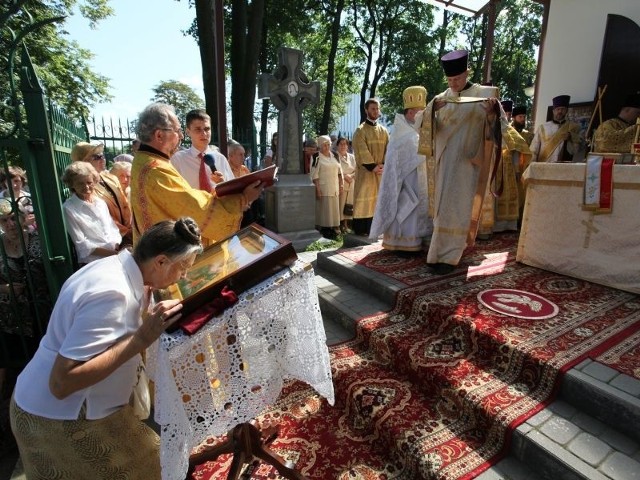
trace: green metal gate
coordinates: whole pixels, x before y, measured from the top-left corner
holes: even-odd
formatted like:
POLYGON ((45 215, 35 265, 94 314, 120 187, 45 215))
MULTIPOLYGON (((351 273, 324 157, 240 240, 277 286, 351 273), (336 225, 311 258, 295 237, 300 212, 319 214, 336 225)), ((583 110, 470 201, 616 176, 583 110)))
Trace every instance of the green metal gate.
MULTIPOLYGON (((16 286, 11 278, 0 278, 0 284, 8 284, 7 293, 0 295, 0 302, 4 303, 0 314, 0 363, 5 366, 21 367, 28 361, 39 338, 44 334, 50 311, 62 285, 75 269, 73 250, 65 227, 62 204, 68 194, 59 177, 70 162, 70 152, 73 145, 79 141, 88 141, 88 132, 83 122, 71 119, 60 109, 47 100, 22 40, 26 33, 15 34, 4 24, 0 23, 0 30, 4 35, 8 30, 14 40, 7 57, 8 61, 9 95, 10 105, 4 107, 0 133, 0 167, 7 175, 9 165, 18 165, 25 169, 35 215, 45 278, 36 278, 34 270, 27 260, 27 247, 22 240, 22 258, 26 287, 16 286), (14 85, 15 73, 15 56, 20 51, 19 89, 14 85), (43 281, 47 283, 49 298, 41 294, 43 281), (29 311, 25 310, 24 291, 30 304, 29 311), (27 323, 26 316, 32 317, 27 323), (37 304, 42 308, 32 308, 37 304), (4 328, 9 324, 11 329, 4 328)), ((7 273, 9 259, 4 247, 4 241, 0 241, 0 266, 7 273)), ((9 198, 12 202, 14 215, 18 218, 20 212, 14 195, 9 187, 9 198)), ((33 31, 39 26, 59 19, 49 19, 31 25, 24 30, 33 31)))

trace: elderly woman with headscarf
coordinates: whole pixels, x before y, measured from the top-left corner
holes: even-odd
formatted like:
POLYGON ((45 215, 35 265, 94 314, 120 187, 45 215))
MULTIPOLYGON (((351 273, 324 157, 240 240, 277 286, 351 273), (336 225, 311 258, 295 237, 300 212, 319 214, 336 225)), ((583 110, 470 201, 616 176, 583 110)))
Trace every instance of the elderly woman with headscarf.
POLYGON ((325 238, 335 239, 340 232, 341 213, 340 208, 340 194, 343 188, 343 178, 341 164, 331 151, 331 140, 328 135, 318 137, 317 142, 319 150, 317 154, 312 157, 310 175, 316 189, 316 225, 325 238))

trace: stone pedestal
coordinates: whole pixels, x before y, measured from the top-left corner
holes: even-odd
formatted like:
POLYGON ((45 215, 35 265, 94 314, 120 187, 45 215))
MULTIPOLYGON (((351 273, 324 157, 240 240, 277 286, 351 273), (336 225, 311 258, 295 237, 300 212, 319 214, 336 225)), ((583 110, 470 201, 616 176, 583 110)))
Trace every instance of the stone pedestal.
POLYGON ((265 190, 265 209, 266 217, 265 224, 266 228, 275 232, 291 241, 296 251, 303 251, 310 244, 322 237, 315 227, 315 187, 307 174, 284 174, 279 176, 277 183, 265 190))

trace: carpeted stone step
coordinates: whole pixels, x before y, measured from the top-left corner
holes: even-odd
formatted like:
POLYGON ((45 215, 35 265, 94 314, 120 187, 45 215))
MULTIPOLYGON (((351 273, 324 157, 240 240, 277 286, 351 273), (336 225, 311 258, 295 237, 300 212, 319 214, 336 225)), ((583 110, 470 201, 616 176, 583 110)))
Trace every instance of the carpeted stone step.
POLYGON ((548 407, 529 419, 514 431, 511 453, 533 468, 544 478, 551 480, 560 478, 570 480, 624 480, 637 478, 640 471, 640 444, 609 425, 598 420, 563 400, 557 400, 548 407))
MULTIPOLYGON (((578 370, 574 369, 567 374, 562 389, 562 394, 566 399, 582 405, 577 407, 577 415, 588 418, 587 411, 594 411, 601 420, 594 417, 593 421, 583 420, 588 423, 599 422, 605 425, 613 439, 605 461, 592 465, 594 452, 583 446, 585 435, 589 434, 588 429, 572 444, 576 452, 571 452, 568 446, 554 441, 527 423, 520 426, 512 435, 512 455, 478 477, 483 480, 496 479, 533 479, 580 478, 589 479, 607 478, 612 479, 635 478, 636 472, 640 472, 640 466, 636 463, 640 456, 640 452, 632 453, 639 430, 638 423, 640 390, 635 397, 628 394, 617 399, 611 399, 611 393, 606 387, 589 385, 586 388, 578 370), (520 464, 514 455, 518 455, 523 460, 533 460, 528 464, 537 469, 538 474, 507 474, 498 467, 511 463, 520 464), (630 434, 630 440, 625 440, 625 433, 630 434), (616 445, 616 439, 624 446, 616 445)), ((334 276, 345 275, 348 280, 344 287, 354 290, 356 285, 367 285, 367 292, 372 289, 371 280, 371 270, 367 275, 367 269, 358 270, 359 265, 333 258, 334 254, 328 254, 317 264, 318 271, 323 272, 325 268, 330 268, 334 276)), ((388 435, 387 442, 392 445, 400 440, 393 435, 388 435)), ((539 419, 544 413, 554 408, 555 403, 534 417, 539 419)), ((386 353, 398 354, 397 348, 386 348, 386 353)), ((396 376, 404 378, 404 372, 395 369, 396 376)), ((332 308, 340 310, 340 302, 336 301, 332 308)), ((356 320, 353 315, 345 315, 345 317, 356 320)), ((385 278, 381 278, 380 283, 385 284, 385 278)), ((631 394, 636 393, 632 385, 631 394)), ((465 408, 473 407, 472 402, 465 408)), ((587 441, 588 446, 595 443, 587 441)), ((425 401, 430 402, 429 398, 425 397, 425 401)), ((420 390, 416 394, 425 393, 420 390)))
POLYGON ((367 293, 352 285, 350 281, 321 269, 316 268, 316 285, 318 289, 319 302, 322 315, 325 321, 329 320, 343 327, 355 337, 356 330, 357 319, 377 313, 391 310, 391 304, 383 301, 378 297, 367 293))
MULTIPOLYGON (((414 479, 440 478, 444 458, 452 455, 454 451, 467 452, 478 450, 478 454, 467 456, 459 461, 464 463, 475 462, 480 466, 485 462, 478 446, 485 443, 484 436, 491 434, 483 419, 471 412, 458 412, 455 400, 450 402, 424 396, 423 391, 414 384, 413 379, 404 377, 391 365, 385 365, 372 356, 369 349, 359 350, 363 345, 354 342, 336 348, 346 350, 357 349, 357 355, 335 354, 332 364, 334 368, 334 383, 337 395, 335 407, 341 410, 342 423, 340 427, 343 431, 348 427, 352 435, 383 442, 389 452, 389 459, 396 459, 397 465, 402 465, 402 475, 394 478, 414 479), (441 441, 447 441, 451 449, 440 450, 441 441), (428 440, 437 436, 438 440, 432 446, 428 440), (359 362, 358 368, 353 368, 353 357, 359 362)), ((455 478, 456 465, 446 465, 448 478, 455 478)))
MULTIPOLYGON (((405 439, 412 436, 411 425, 406 425, 398 429, 398 421, 390 418, 391 424, 361 415, 359 416, 360 428, 368 434, 379 436, 393 455, 397 456, 403 465, 415 465, 411 468, 420 468, 423 475, 427 475, 429 460, 437 462, 437 454, 431 453, 426 456, 420 453, 419 443, 412 442, 409 447, 405 439)), ((426 391, 419 386, 414 376, 409 380, 401 375, 396 365, 380 366, 374 375, 381 384, 384 379, 392 379, 404 388, 413 399, 412 404, 421 405, 422 412, 426 412, 438 405, 455 409, 448 413, 456 414, 455 410, 458 406, 456 401, 439 402, 443 395, 439 392, 425 398, 426 391)), ((342 292, 342 297, 336 296, 335 307, 340 309, 341 299, 351 298, 357 290, 353 285, 317 267, 316 272, 316 280, 321 301, 331 293, 342 292)), ((468 432, 461 432, 461 438, 453 438, 455 445, 472 445, 479 433, 490 430, 491 415, 483 410, 484 406, 478 406, 470 402, 463 401, 459 404, 467 411, 466 415, 475 419, 478 427, 468 432)), ((348 382, 337 373, 334 379, 337 393, 344 394, 338 397, 336 407, 345 409, 350 412, 357 411, 358 395, 348 388, 348 382), (344 393, 351 392, 351 396, 344 393)), ((515 470, 528 472, 526 476, 497 477, 495 478, 530 479, 535 478, 525 466, 515 470)), ((360 291, 362 303, 368 305, 375 301, 370 295, 360 291)), ((351 312, 342 314, 353 322, 364 315, 359 316, 351 312)), ((449 401, 457 395, 450 389, 445 396, 449 401)), ((381 309, 371 308, 365 313, 370 314, 378 313, 381 309)), ((408 411, 403 411, 405 418, 411 418, 408 411)), ((520 464, 512 458, 510 464, 520 464)), ((503 473, 497 466, 493 470, 503 473)), ((418 427, 416 438, 420 436, 418 427)), ((374 363, 377 359, 368 359, 374 363)), ((327 314, 323 309, 323 315, 327 314)), ((503 427, 498 427, 502 431, 503 427)))
POLYGON ((608 426, 631 438, 640 445, 640 381, 595 361, 587 359, 568 372, 563 379, 560 396, 564 401, 608 426))
POLYGON ((391 306, 394 304, 397 292, 406 286, 398 282, 394 282, 386 276, 373 271, 355 263, 347 259, 340 255, 335 251, 319 252, 316 260, 318 269, 332 274, 348 282, 360 291, 372 296, 391 306))

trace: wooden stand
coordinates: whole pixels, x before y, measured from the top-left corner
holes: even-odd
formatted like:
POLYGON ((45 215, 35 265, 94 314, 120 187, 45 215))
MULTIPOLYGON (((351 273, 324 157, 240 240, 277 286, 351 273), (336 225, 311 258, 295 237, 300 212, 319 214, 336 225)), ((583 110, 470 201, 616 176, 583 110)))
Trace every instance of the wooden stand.
POLYGON ((279 474, 283 477, 290 480, 307 480, 307 478, 293 469, 286 466, 283 459, 266 446, 277 436, 277 427, 272 427, 264 431, 265 439, 260 430, 250 423, 242 423, 230 430, 227 435, 227 440, 221 444, 212 447, 204 451, 190 456, 187 477, 189 480, 197 465, 215 460, 219 455, 233 453, 233 460, 227 478, 229 480, 237 480, 240 475, 242 466, 252 462, 255 457, 275 467, 279 474))

